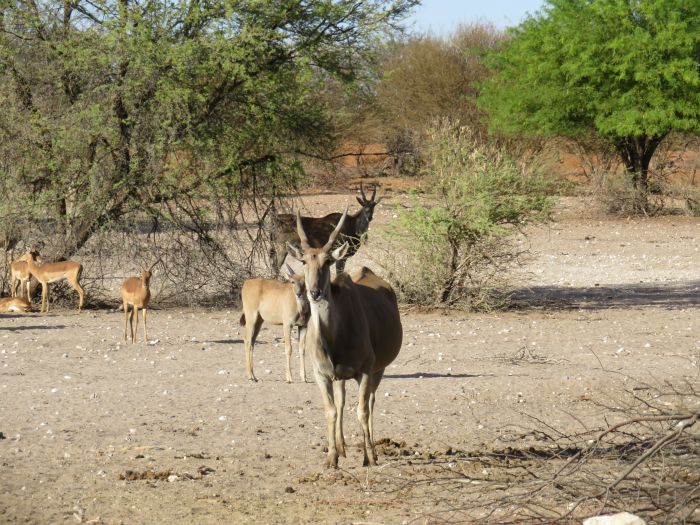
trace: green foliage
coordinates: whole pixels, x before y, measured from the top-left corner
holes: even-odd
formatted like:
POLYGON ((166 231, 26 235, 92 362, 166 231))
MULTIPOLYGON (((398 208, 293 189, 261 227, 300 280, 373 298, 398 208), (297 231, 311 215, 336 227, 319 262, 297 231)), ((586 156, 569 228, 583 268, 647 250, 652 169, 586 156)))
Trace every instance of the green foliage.
POLYGON ((397 233, 414 258, 400 274, 394 272, 394 278, 406 301, 432 305, 466 305, 476 306, 486 300, 489 287, 495 285, 494 280, 516 257, 503 240, 529 222, 546 220, 550 208, 553 183, 517 164, 496 147, 481 144, 470 129, 444 119, 429 131, 424 151, 429 189, 424 205, 415 198, 411 209, 400 213, 400 226, 397 233))
POLYGON ((646 193, 649 163, 660 141, 671 131, 700 133, 700 3, 683 0, 548 0, 540 12, 528 19, 512 31, 510 40, 503 52, 493 56, 493 66, 498 73, 483 86, 480 103, 490 114, 492 128, 509 133, 523 133, 532 135, 580 137, 593 132, 615 146, 638 189, 646 193))
POLYGON ((60 256, 73 254, 102 225, 136 211, 167 218, 180 213, 199 223, 228 206, 236 209, 242 199, 287 189, 301 177, 298 152, 310 152, 328 145, 330 114, 317 95, 329 77, 349 83, 370 57, 370 50, 378 38, 404 16, 417 0, 267 2, 248 0, 166 2, 118 0, 65 2, 53 0, 40 3, 4 3, 0 10, 0 90, 0 183, 7 197, 0 205, 0 217, 7 223, 29 217, 53 219, 63 237, 60 256))

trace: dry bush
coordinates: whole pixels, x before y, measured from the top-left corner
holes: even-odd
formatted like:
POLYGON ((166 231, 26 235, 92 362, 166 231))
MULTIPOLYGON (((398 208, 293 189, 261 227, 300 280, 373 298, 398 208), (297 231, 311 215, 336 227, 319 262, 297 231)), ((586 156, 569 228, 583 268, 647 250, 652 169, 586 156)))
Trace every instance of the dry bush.
MULTIPOLYGON (((577 523, 590 516, 626 511, 641 516, 649 523, 700 523, 700 383, 694 378, 681 383, 657 386, 641 383, 607 401, 591 401, 597 412, 604 414, 606 425, 601 428, 589 428, 575 433, 555 428, 538 418, 530 416, 533 424, 527 427, 508 425, 507 445, 496 444, 469 451, 449 449, 445 452, 430 452, 426 462, 411 467, 421 473, 419 479, 405 477, 382 480, 383 491, 401 493, 404 498, 422 497, 436 505, 445 502, 446 510, 430 512, 431 523, 560 523, 564 524, 577 523)), ((577 425, 583 424, 577 414, 571 414, 577 425)))
POLYGON ((426 162, 425 172, 429 193, 420 199, 415 194, 411 209, 399 210, 399 223, 387 244, 390 248, 382 263, 389 279, 398 291, 402 301, 423 306, 461 307, 472 308, 494 306, 495 297, 490 290, 503 287, 504 278, 519 259, 520 254, 507 240, 529 222, 545 219, 552 204, 548 196, 554 187, 552 182, 529 170, 526 165, 515 162, 498 147, 482 144, 472 130, 449 120, 439 120, 428 133, 422 151, 426 162))

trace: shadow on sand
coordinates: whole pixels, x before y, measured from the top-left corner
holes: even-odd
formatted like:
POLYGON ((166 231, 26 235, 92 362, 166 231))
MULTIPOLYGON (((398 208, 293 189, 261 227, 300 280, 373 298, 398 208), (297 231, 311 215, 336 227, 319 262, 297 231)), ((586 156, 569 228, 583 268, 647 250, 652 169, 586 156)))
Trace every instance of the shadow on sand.
POLYGON ((519 289, 513 295, 515 309, 528 309, 532 308, 549 310, 566 309, 619 309, 649 306, 670 309, 700 308, 700 280, 663 283, 645 283, 582 287, 542 286, 519 289))

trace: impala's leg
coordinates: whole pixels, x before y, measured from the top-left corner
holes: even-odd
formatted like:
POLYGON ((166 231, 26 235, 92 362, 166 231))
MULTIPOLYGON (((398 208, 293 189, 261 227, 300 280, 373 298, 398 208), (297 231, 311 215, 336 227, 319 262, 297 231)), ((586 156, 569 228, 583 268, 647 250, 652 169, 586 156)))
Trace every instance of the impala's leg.
POLYGON ((143 309, 143 314, 144 334, 144 343, 148 343, 147 332, 147 309, 145 306, 143 309))
POLYGON ((335 441, 339 456, 346 457, 345 446, 343 431, 343 416, 345 400, 345 380, 337 380, 333 382, 334 402, 337 415, 335 429, 335 441))
POLYGON ((78 310, 80 312, 82 308, 84 301, 84 290, 79 281, 81 275, 79 274, 69 280, 72 287, 76 290, 79 295, 79 299, 78 310))
POLYGON ((363 466, 376 466, 374 443, 370 434, 369 421, 369 404, 372 385, 371 384, 371 375, 363 371, 359 380, 359 389, 357 413, 363 432, 364 442, 364 453, 363 466))
POLYGON ((300 377, 302 382, 306 383, 305 360, 305 355, 306 333, 306 327, 298 327, 299 333, 299 345, 300 367, 300 377))
MULTIPOLYGON (((383 376, 384 369, 374 373, 372 380, 372 385, 370 397, 369 402, 369 427, 370 437, 373 443, 375 442, 374 438, 373 423, 373 410, 375 402, 376 396, 376 391, 383 376)), ((377 460, 376 451, 375 452, 375 460, 377 460)))
POLYGON ((338 451, 336 447, 336 440, 334 435, 336 424, 337 412, 333 397, 333 381, 329 378, 319 373, 318 369, 314 366, 316 381, 320 389, 324 407, 327 424, 328 444, 328 452, 325 464, 328 467, 337 468, 338 462, 338 451))
POLYGON ((124 340, 126 343, 127 339, 127 325, 129 324, 129 320, 130 318, 129 313, 128 302, 125 300, 123 300, 124 318, 124 340))
MULTIPOLYGON (((12 276, 11 289, 11 297, 17 297, 17 287, 18 281, 14 275, 12 276)), ((20 294, 22 291, 21 286, 20 288, 20 294)), ((20 283, 21 285, 21 281, 19 281, 20 283)))
POLYGON ((246 330, 245 341, 247 345, 246 350, 246 367, 248 380, 257 381, 257 379, 254 375, 253 368, 253 353, 254 345, 263 321, 257 311, 251 315, 246 314, 246 330))
POLYGON ((292 380, 291 369, 292 348, 291 339, 291 335, 292 325, 284 324, 283 327, 284 341, 286 356, 287 367, 286 370, 286 382, 291 384, 292 380))
POLYGON ((45 311, 48 312, 48 286, 49 286, 47 282, 42 282, 42 300, 40 313, 45 311))
POLYGON ((139 316, 138 312, 138 308, 136 304, 134 304, 133 307, 133 313, 134 321, 135 325, 132 332, 132 344, 134 344, 138 330, 139 316))

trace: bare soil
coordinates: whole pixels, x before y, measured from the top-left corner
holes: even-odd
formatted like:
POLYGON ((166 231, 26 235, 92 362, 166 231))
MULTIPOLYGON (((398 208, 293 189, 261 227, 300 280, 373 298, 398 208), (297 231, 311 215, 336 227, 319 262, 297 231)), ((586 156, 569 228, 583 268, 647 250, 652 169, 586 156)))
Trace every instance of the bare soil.
MULTIPOLYGON (((285 384, 282 333, 277 327, 263 328, 254 354, 257 383, 247 382, 238 310, 159 309, 156 301, 149 316, 149 343, 123 344, 123 314, 116 310, 54 311, 50 313, 0 316, 0 523, 436 523, 474 520, 499 509, 472 507, 470 489, 494 472, 485 460, 474 460, 466 453, 535 446, 543 437, 533 430, 576 432, 602 425, 607 415, 596 402, 623 401, 635 385, 698 379, 700 355, 700 267, 700 222, 680 216, 618 221, 597 216, 586 201, 571 198, 558 205, 553 223, 532 229, 523 241, 533 253, 520 277, 523 308, 500 313, 403 313, 404 347, 379 388, 375 414, 380 467, 362 468, 361 432, 355 416, 356 387, 349 384, 344 429, 349 449, 338 470, 324 469, 325 422, 316 384, 299 382, 298 360, 293 361, 295 383, 285 384)), ((306 196, 305 206, 319 215, 335 210, 354 199, 346 194, 306 196)), ((391 197, 378 207, 373 229, 384 228, 395 216, 391 197)), ((371 241, 348 265, 350 270, 373 259, 371 241)), ((312 377, 309 357, 305 366, 312 377)))

